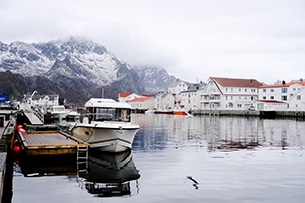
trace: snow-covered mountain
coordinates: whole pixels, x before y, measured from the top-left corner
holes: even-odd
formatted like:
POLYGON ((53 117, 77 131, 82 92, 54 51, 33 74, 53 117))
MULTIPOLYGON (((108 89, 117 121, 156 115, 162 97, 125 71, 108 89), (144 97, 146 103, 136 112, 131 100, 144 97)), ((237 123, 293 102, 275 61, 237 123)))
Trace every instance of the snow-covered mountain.
MULTIPOLYGON (((44 77, 58 85, 63 94, 68 94, 70 90, 89 92, 86 96, 101 96, 95 95, 99 88, 110 88, 114 93, 116 98, 118 92, 134 92, 139 94, 148 93, 154 93, 166 90, 168 85, 176 78, 172 76, 169 76, 165 69, 154 67, 134 67, 118 58, 103 46, 83 38, 70 37, 66 40, 59 40, 42 43, 37 43, 13 42, 9 44, 0 43, 0 72, 9 71, 15 74, 19 74, 28 79, 26 80, 32 82, 34 77, 44 77)), ((30 87, 35 88, 33 84, 29 84, 30 87)))

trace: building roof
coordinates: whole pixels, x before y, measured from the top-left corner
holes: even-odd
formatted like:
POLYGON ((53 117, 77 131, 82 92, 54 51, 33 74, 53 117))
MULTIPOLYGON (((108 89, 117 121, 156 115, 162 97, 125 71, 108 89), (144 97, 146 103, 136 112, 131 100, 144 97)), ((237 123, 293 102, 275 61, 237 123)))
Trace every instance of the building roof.
POLYGON ((236 87, 257 88, 260 86, 264 85, 263 84, 259 82, 255 79, 246 79, 228 78, 214 77, 210 77, 210 79, 216 82, 223 87, 236 87))
POLYGON ((130 95, 130 93, 119 93, 119 97, 122 98, 126 97, 130 95))
POLYGON ((275 88, 279 87, 279 88, 283 87, 287 87, 297 84, 301 84, 299 85, 305 86, 305 82, 289 82, 289 83, 273 84, 269 85, 265 85, 258 87, 261 88, 275 88))
POLYGON ((127 102, 140 102, 145 101, 149 99, 152 99, 154 97, 140 97, 133 99, 127 102))
POLYGON ((171 88, 178 86, 180 83, 185 83, 187 85, 185 82, 179 79, 177 79, 171 83, 168 87, 171 88))

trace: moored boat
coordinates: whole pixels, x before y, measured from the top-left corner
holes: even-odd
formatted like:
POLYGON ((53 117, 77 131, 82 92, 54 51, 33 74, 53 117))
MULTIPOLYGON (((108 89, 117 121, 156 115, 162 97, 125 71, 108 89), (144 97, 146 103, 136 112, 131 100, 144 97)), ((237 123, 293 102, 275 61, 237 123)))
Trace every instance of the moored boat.
POLYGON ((131 119, 131 106, 126 103, 117 102, 111 99, 97 98, 92 98, 85 103, 86 112, 84 115, 83 121, 76 124, 72 126, 71 130, 71 134, 79 139, 89 143, 91 148, 96 148, 102 151, 113 152, 121 152, 126 150, 131 149, 133 140, 136 133, 140 127, 136 124, 132 124, 131 119))
POLYGON ((188 115, 188 114, 185 110, 181 109, 175 109, 173 112, 174 115, 188 115))
POLYGON ((171 109, 159 109, 154 112, 156 114, 173 114, 173 110, 171 109))

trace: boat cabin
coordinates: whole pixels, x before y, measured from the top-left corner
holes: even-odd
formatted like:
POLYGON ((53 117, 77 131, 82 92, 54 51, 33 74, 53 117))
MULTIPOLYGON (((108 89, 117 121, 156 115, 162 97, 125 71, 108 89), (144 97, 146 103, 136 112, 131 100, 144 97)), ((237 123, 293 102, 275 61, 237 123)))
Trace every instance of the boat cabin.
POLYGON ((110 99, 106 99, 92 98, 85 104, 86 112, 87 117, 88 115, 89 121, 113 121, 128 122, 132 121, 130 119, 131 111, 131 107, 129 104, 125 103, 116 102, 115 100, 110 99))

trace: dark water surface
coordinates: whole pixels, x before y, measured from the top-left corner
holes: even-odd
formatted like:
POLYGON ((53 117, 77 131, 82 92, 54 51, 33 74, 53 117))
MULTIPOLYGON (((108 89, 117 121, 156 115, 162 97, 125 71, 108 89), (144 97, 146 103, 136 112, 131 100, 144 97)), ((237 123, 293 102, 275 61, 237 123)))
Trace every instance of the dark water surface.
POLYGON ((36 202, 74 202, 78 203, 91 202, 176 202, 230 202, 234 203, 243 202, 305 202, 305 156, 304 152, 305 140, 305 122, 293 120, 261 120, 257 118, 229 117, 216 117, 200 116, 192 118, 187 118, 183 116, 163 115, 140 115, 134 114, 133 119, 142 126, 135 138, 132 151, 117 155, 95 153, 90 155, 90 160, 84 172, 78 170, 76 164, 60 166, 52 170, 42 166, 24 168, 22 173, 20 167, 16 167, 13 182, 13 203, 36 202))

